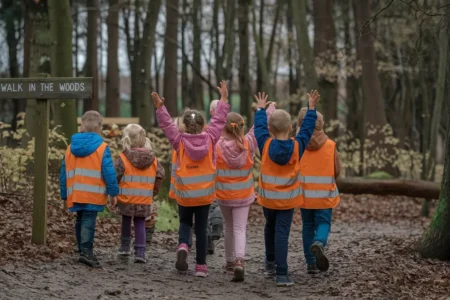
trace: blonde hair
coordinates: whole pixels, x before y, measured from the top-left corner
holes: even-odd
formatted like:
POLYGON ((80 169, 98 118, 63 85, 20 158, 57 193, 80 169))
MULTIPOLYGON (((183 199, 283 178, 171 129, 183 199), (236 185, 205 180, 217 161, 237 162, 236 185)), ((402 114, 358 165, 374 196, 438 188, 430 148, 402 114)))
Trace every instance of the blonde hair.
POLYGON ((213 100, 210 104, 210 114, 211 116, 215 114, 215 113, 219 100, 213 100))
POLYGON ((273 134, 288 133, 290 129, 292 124, 291 121, 291 117, 289 113, 284 110, 280 109, 276 109, 270 116, 268 124, 273 134))
POLYGON ((123 137, 121 141, 124 150, 129 150, 133 148, 144 148, 148 150, 152 150, 151 142, 147 136, 145 131, 140 125, 136 124, 129 124, 124 128, 123 133, 123 137))
POLYGON ((103 120, 101 114, 97 111, 92 110, 90 111, 85 112, 81 119, 81 128, 80 128, 82 132, 97 132, 101 131, 102 127, 102 122, 103 120))
POLYGON ((225 131, 231 135, 235 137, 236 144, 241 150, 245 150, 246 149, 243 142, 244 134, 244 128, 245 122, 243 118, 240 114, 233 112, 231 112, 227 114, 227 120, 225 128, 225 131))
MULTIPOLYGON (((324 126, 324 121, 323 116, 320 112, 316 111, 317 115, 317 117, 315 125, 315 131, 322 131, 324 126)), ((308 110, 308 108, 302 108, 299 113, 298 116, 297 123, 298 131, 301 126, 304 118, 305 117, 308 110)))

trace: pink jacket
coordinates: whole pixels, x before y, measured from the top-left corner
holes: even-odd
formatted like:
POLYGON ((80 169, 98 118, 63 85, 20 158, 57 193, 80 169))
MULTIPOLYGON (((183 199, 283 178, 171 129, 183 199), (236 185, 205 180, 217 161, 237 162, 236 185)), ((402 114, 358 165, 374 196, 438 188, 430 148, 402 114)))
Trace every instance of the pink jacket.
POLYGON ((160 128, 161 128, 168 139, 174 150, 178 151, 180 142, 182 140, 186 151, 186 154, 193 160, 197 161, 203 159, 208 153, 210 144, 210 140, 212 142, 214 159, 215 163, 215 147, 219 139, 226 124, 226 118, 230 108, 229 104, 219 101, 214 115, 211 120, 209 125, 205 131, 199 134, 195 134, 181 133, 174 123, 165 106, 157 109, 156 114, 160 128))
MULTIPOLYGON (((248 153, 247 150, 243 150, 238 147, 234 139, 228 140, 223 136, 218 140, 217 146, 222 154, 224 160, 229 167, 236 169, 240 169, 246 162, 248 153)), ((230 201, 222 201, 217 199, 218 203, 223 206, 233 207, 237 207, 248 206, 254 202, 255 196, 253 195, 248 198, 230 201)), ((256 139, 254 135, 254 126, 252 126, 249 131, 244 137, 249 143, 249 148, 251 157, 254 158, 257 147, 257 143, 256 139)), ((275 105, 270 105, 266 112, 267 116, 269 117, 275 109, 275 105)))

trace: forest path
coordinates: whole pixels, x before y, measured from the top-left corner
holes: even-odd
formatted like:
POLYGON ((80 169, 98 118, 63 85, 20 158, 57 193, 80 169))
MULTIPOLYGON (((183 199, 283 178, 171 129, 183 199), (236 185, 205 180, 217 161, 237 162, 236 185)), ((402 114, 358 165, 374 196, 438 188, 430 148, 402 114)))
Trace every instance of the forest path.
POLYGON ((294 224, 290 239, 289 260, 290 271, 295 285, 288 288, 277 288, 273 280, 264 278, 262 271, 264 255, 263 225, 250 225, 247 232, 248 237, 246 268, 246 279, 244 283, 230 283, 231 275, 224 273, 222 268, 224 261, 223 239, 217 242, 215 254, 207 257, 210 275, 206 279, 193 277, 194 251, 189 254, 190 270, 189 275, 179 275, 174 268, 175 256, 174 251, 177 235, 159 233, 154 236, 155 243, 147 251, 147 264, 134 264, 131 257, 128 261, 117 258, 115 248, 103 248, 97 249, 98 256, 102 263, 103 269, 90 269, 77 263, 74 256, 67 255, 50 263, 15 262, 0 267, 0 299, 267 299, 329 299, 380 299, 408 299, 419 298, 423 299, 450 296, 449 285, 450 264, 419 259, 414 252, 409 250, 422 233, 422 225, 414 226, 414 222, 400 221, 395 223, 365 222, 344 222, 338 220, 333 226, 327 251, 331 265, 329 272, 313 276, 306 275, 302 249, 300 226, 294 224), (421 284, 433 285, 433 291, 421 284))

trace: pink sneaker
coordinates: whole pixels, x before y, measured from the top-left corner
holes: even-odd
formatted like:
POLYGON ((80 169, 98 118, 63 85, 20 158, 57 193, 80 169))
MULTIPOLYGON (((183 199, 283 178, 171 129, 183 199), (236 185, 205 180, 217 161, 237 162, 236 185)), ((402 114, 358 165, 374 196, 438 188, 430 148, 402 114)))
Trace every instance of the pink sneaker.
POLYGON ((175 266, 178 271, 183 272, 187 271, 188 269, 187 257, 188 255, 188 246, 185 244, 183 243, 179 245, 177 251, 177 259, 176 264, 175 266))
POLYGON ((195 276, 198 277, 207 277, 208 275, 208 269, 206 264, 204 265, 202 265, 196 264, 195 269, 195 276))

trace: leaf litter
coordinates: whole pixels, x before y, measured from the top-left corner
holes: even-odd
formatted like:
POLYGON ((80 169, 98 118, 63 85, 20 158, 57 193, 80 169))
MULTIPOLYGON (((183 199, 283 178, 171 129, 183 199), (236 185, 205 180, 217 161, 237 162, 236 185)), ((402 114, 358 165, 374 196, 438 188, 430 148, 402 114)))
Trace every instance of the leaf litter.
MULTIPOLYGON (((0 200, 0 291, 0 299, 59 299, 63 298, 94 299, 184 299, 188 298, 213 299, 287 299, 292 298, 319 299, 447 299, 450 295, 450 263, 422 258, 414 250, 430 220, 420 216, 421 200, 401 197, 358 195, 343 195, 339 207, 334 210, 332 230, 326 251, 331 265, 329 272, 311 276, 306 273, 301 238, 301 220, 299 211, 295 213, 290 239, 288 263, 291 274, 296 284, 290 288, 277 288, 272 280, 264 278, 262 271, 264 260, 263 216, 261 206, 253 205, 249 215, 247 236, 246 281, 241 284, 232 283, 230 275, 223 272, 224 256, 223 238, 217 242, 215 254, 207 257, 210 275, 207 279, 194 278, 191 270, 187 275, 178 275, 174 268, 177 233, 154 233, 154 244, 147 249, 147 265, 136 265, 130 260, 117 259, 116 252, 120 237, 120 218, 102 218, 98 220, 95 241, 95 248, 103 267, 95 271, 78 264, 74 254, 75 244, 73 230, 74 216, 65 211, 62 202, 50 201, 48 205, 48 237, 46 247, 31 244, 32 200, 22 197, 1 195, 0 200)), ((190 269, 194 269, 195 249, 191 249, 189 257, 190 269)))

